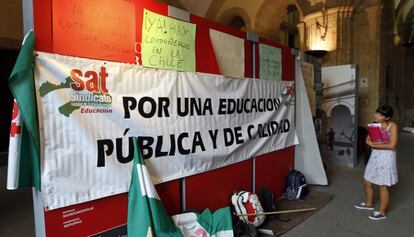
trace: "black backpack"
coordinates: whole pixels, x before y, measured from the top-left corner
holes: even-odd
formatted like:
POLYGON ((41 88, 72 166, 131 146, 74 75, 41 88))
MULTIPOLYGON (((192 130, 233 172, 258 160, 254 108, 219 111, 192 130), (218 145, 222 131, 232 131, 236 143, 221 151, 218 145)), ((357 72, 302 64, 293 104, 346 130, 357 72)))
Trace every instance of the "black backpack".
POLYGON ((237 216, 235 208, 233 204, 233 202, 231 206, 230 204, 230 207, 232 215, 233 235, 235 237, 257 237, 258 234, 256 228, 253 224, 247 223, 243 221, 237 216))
POLYGON ((272 212, 277 211, 276 205, 277 207, 276 199, 271 191, 267 188, 263 187, 257 193, 258 196, 263 208, 265 212, 272 212))
POLYGON ((302 198, 307 195, 309 191, 306 182, 304 175, 299 171, 294 169, 291 169, 286 177, 284 191, 283 195, 288 199, 291 200, 297 200, 302 198))
POLYGON ((237 217, 233 219, 233 233, 234 237, 257 237, 258 234, 256 229, 254 225, 247 223, 244 222, 237 217))

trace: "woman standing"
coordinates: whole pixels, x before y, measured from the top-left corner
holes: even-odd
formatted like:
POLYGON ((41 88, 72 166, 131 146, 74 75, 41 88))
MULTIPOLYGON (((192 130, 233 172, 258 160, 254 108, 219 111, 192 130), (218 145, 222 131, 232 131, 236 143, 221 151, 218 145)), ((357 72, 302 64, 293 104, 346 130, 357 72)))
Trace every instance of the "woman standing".
POLYGON ((388 105, 383 105, 378 107, 375 114, 375 121, 381 124, 381 132, 386 139, 380 143, 373 143, 368 135, 366 142, 372 149, 371 155, 365 170, 364 178, 365 201, 354 206, 359 209, 374 210, 374 197, 373 184, 378 185, 380 194, 380 205, 378 210, 369 215, 369 218, 373 220, 378 220, 385 219, 390 198, 389 187, 397 183, 398 181, 398 176, 396 162, 396 148, 398 141, 398 126, 395 122, 391 121, 393 114, 393 109, 388 105))

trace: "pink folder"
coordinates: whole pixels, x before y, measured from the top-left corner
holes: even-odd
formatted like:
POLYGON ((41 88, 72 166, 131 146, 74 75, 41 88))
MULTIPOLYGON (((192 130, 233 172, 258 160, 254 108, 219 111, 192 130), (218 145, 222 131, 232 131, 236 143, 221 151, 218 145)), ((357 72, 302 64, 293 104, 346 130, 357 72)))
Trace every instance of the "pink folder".
POLYGON ((381 143, 387 143, 389 139, 388 134, 388 133, 384 128, 384 131, 382 131, 381 126, 381 124, 377 123, 371 123, 373 124, 368 124, 368 132, 372 142, 381 143))

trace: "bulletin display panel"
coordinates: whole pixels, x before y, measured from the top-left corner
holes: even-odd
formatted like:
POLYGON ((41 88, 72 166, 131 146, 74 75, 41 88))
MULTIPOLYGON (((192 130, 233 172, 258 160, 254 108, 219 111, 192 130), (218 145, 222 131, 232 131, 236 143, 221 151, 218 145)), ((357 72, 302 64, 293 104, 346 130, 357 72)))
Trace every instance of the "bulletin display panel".
MULTIPOLYGON (((127 193, 117 195, 88 202, 74 205, 49 211, 44 210, 44 227, 35 227, 44 229, 47 236, 121 236, 126 233, 127 211, 127 193)), ((56 53, 73 56, 106 60, 105 54, 99 55, 88 55, 88 50, 74 54, 70 49, 61 48, 59 52, 54 51, 53 43, 52 0, 33 0, 33 6, 35 41, 35 50, 50 53, 56 53)), ((168 182, 156 185, 157 191, 163 202, 167 212, 171 215, 181 213, 180 179, 168 182)), ((167 15, 167 6, 153 1, 126 1, 135 5, 136 19, 137 26, 142 21, 137 19, 142 19, 142 9, 144 8, 160 14, 167 15)), ((123 60, 118 60, 122 62, 131 63, 131 58, 135 59, 136 55, 135 50, 132 50, 130 55, 123 60)), ((81 40, 73 39, 72 44, 77 45, 85 43, 81 40)), ((136 30, 136 37, 140 39, 141 32, 136 30)), ((61 35, 61 37, 66 37, 71 38, 71 35, 61 35)))
MULTIPOLYGON (((127 194, 121 194, 115 196, 45 212, 45 228, 48 236, 71 236, 75 234, 79 236, 86 235, 112 229, 115 231, 126 222, 127 194), (77 225, 64 224, 63 213, 72 210, 89 210, 90 206, 94 206, 94 211, 83 211, 83 215, 94 215, 90 218, 85 216, 80 229, 73 228, 77 225), (106 219, 101 224, 97 224, 102 219, 106 219)), ((230 204, 228 198, 231 192, 240 188, 249 189, 252 185, 253 176, 252 160, 248 160, 230 166, 185 178, 186 207, 200 209, 208 208, 213 209, 230 204), (211 195, 211 193, 223 193, 220 195, 211 195), (218 181, 213 183, 212 180, 218 181)), ((213 48, 209 39, 209 29, 214 29, 242 38, 246 39, 246 33, 219 24, 194 15, 190 15, 190 21, 197 25, 196 42, 196 71, 216 74, 220 72, 213 48)), ((284 176, 293 165, 293 147, 280 151, 272 152, 258 157, 256 164, 256 187, 271 184, 276 194, 280 194, 284 183, 284 176), (273 166, 277 169, 268 169, 273 166)), ((53 47, 52 0, 33 0, 35 36, 35 49, 42 52, 56 53, 53 47)), ((181 212, 180 179, 155 186, 169 214, 175 214, 181 212)), ((259 78, 259 65, 258 44, 250 41, 245 40, 245 77, 253 77, 253 71, 256 71, 254 78, 259 78), (255 70, 252 67, 252 47, 255 47, 255 70)), ((162 15, 168 15, 168 6, 154 1, 142 0, 132 1, 127 1, 135 5, 136 29, 140 29, 142 25, 142 13, 144 8, 162 15)), ((260 38, 260 42, 282 48, 283 69, 282 74, 283 80, 293 80, 293 59, 288 48, 277 44, 269 40, 260 38)), ((66 52, 63 47, 58 53, 82 57, 106 60, 105 55, 98 55, 89 56, 87 51, 80 54, 74 54, 70 51, 66 52)), ((135 30, 137 43, 132 52, 124 62, 131 62, 131 57, 135 58, 140 50, 139 43, 141 39, 141 31, 135 30)), ((73 44, 83 43, 74 39, 73 44)))
MULTIPOLYGON (((272 191, 275 196, 278 197, 282 195, 286 175, 294 166, 294 147, 290 147, 277 151, 258 156, 255 159, 255 186, 256 190, 265 187, 272 191)), ((279 48, 281 49, 282 63, 282 80, 287 81, 293 81, 295 77, 294 72, 294 58, 291 53, 291 49, 288 47, 272 41, 265 38, 259 37, 259 42, 268 45, 279 48)), ((260 65, 259 54, 257 53, 256 56, 256 74, 260 79, 260 65)), ((259 52, 258 45, 256 43, 256 53, 259 52)))

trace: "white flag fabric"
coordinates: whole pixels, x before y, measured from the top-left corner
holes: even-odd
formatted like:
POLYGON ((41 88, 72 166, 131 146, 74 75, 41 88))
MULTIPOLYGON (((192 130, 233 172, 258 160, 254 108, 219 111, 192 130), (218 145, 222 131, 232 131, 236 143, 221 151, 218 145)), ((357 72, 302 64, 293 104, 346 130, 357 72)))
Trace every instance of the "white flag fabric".
POLYGON ((12 119, 10 130, 10 136, 8 162, 7 189, 16 189, 20 187, 24 187, 33 186, 36 190, 40 191, 40 152, 39 129, 37 115, 35 89, 33 77, 34 67, 33 55, 34 41, 34 34, 31 30, 25 37, 20 51, 14 67, 8 80, 9 88, 15 99, 13 108, 12 119))
POLYGON ((13 110, 12 115, 12 121, 10 131, 9 149, 8 154, 8 160, 7 183, 7 189, 12 190, 17 189, 19 186, 20 163, 20 159, 21 139, 21 126, 22 128, 21 117, 16 100, 14 100, 13 110))
POLYGON ((143 236, 152 237, 192 237, 196 236, 211 237, 233 237, 233 232, 231 215, 229 207, 219 209, 212 214, 207 208, 202 214, 192 212, 176 215, 171 218, 166 212, 164 207, 153 184, 144 160, 139 150, 136 138, 134 138, 134 158, 130 188, 128 195, 128 213, 127 232, 129 237, 139 237, 143 236))
POLYGON ((172 217, 174 222, 176 226, 178 226, 182 233, 186 237, 200 236, 207 237, 233 237, 233 230, 230 209, 227 207, 216 210, 214 213, 211 213, 209 209, 207 209, 200 214, 192 212, 175 215, 172 217))
POLYGON ((143 158, 137 144, 136 138, 134 138, 134 157, 130 187, 128 195, 128 206, 127 229, 127 233, 129 237, 151 237, 155 236, 160 237, 179 237, 183 236, 179 228, 175 226, 171 217, 167 214, 163 205, 158 195, 152 182, 143 158))

